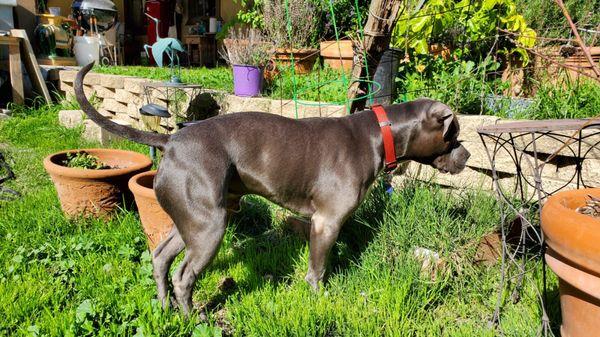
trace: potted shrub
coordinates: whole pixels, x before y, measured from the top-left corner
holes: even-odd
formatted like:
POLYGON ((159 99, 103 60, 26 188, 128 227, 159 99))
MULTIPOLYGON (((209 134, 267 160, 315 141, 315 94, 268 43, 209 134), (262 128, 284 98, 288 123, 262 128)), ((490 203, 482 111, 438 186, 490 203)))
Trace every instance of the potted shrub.
POLYGON ((162 209, 157 200, 155 192, 153 188, 153 183, 156 172, 155 170, 140 173, 132 177, 129 181, 129 188, 134 195, 143 229, 148 240, 150 251, 153 251, 156 247, 169 233, 173 226, 173 222, 168 214, 162 209))
POLYGON ((232 65, 233 72, 234 90, 235 95, 251 97, 258 96, 262 90, 264 74, 264 67, 271 58, 273 54, 273 47, 271 43, 267 42, 263 36, 258 30, 252 29, 245 32, 237 29, 232 29, 229 34, 229 38, 224 40, 225 51, 223 54, 224 58, 232 65))
POLYGON ((309 0, 302 0, 288 1, 286 7, 286 0, 265 0, 263 3, 263 12, 264 28, 268 37, 272 40, 276 47, 275 54, 275 58, 277 65, 285 68, 290 68, 293 61, 295 73, 304 74, 311 71, 318 56, 319 51, 313 47, 314 42, 317 34, 317 9, 313 1, 309 0))
POLYGON ((590 336, 591 331, 600 331, 600 263, 600 198, 600 188, 560 192, 549 198, 543 207, 541 217, 541 221, 547 247, 545 256, 548 266, 559 276, 559 288, 562 316, 561 335, 572 337, 590 336))
POLYGON ((150 158, 137 152, 113 149, 84 149, 58 152, 47 156, 44 160, 44 167, 49 174, 56 188, 63 212, 67 217, 86 216, 97 216, 101 217, 108 216, 119 207, 127 192, 127 182, 132 176, 140 172, 148 170, 152 165, 150 158))
POLYGON ((330 1, 321 2, 321 13, 322 41, 320 44, 320 54, 326 64, 335 69, 343 69, 348 71, 352 69, 354 58, 354 41, 359 40, 358 33, 369 15, 361 15, 362 22, 359 21, 359 16, 356 12, 356 5, 358 5, 359 13, 368 13, 370 5, 370 0, 359 0, 356 2, 352 0, 334 0, 330 1))

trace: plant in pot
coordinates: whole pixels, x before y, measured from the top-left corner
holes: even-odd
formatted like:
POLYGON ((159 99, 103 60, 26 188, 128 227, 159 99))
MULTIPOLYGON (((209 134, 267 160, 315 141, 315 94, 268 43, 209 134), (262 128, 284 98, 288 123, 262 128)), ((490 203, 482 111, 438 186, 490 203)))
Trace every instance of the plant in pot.
POLYGON ((271 58, 274 50, 273 45, 265 39, 263 35, 258 30, 252 29, 245 31, 238 29, 232 29, 229 34, 229 38, 223 41, 225 50, 222 54, 225 59, 232 65, 233 71, 234 91, 235 95, 240 96, 252 97, 260 95, 262 90, 264 74, 264 67, 271 58))
POLYGON ((137 173, 149 170, 152 165, 150 158, 137 152, 113 149, 84 149, 58 152, 47 156, 44 160, 44 166, 54 183, 64 213, 67 217, 88 216, 106 217, 122 205, 123 200, 127 201, 131 199, 127 197, 128 191, 127 184, 129 179, 137 173))
POLYGON ((264 29, 267 35, 273 42, 276 48, 275 53, 275 60, 277 65, 284 68, 291 68, 292 64, 295 72, 299 74, 304 74, 311 71, 318 56, 318 50, 314 48, 318 34, 318 9, 312 0, 297 0, 293 1, 281 0, 265 0, 263 3, 263 13, 264 29))
POLYGON ((550 197, 542 208, 541 222, 547 247, 545 257, 547 264, 559 278, 559 288, 562 318, 561 336, 578 337, 593 335, 592 331, 599 331, 600 327, 600 264, 600 199, 600 188, 591 188, 560 192, 550 197))

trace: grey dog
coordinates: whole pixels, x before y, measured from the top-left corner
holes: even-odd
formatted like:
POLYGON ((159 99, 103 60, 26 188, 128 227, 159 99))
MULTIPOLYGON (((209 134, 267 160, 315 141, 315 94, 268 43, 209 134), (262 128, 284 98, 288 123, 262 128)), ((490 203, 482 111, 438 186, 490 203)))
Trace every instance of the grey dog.
MULTIPOLYGON (((88 65, 79 72, 75 81, 76 98, 88 117, 105 129, 133 141, 157 147, 164 152, 153 184, 159 203, 174 221, 174 229, 153 252, 153 266, 159 301, 168 306, 168 271, 175 257, 185 248, 185 258, 173 276, 172 284, 176 302, 187 315, 192 307, 192 290, 198 276, 207 266, 215 255, 225 232, 229 210, 236 207, 244 194, 256 194, 310 219, 309 266, 305 280, 316 290, 324 276, 327 256, 345 221, 363 200, 373 182, 384 168, 384 147, 380 126, 373 112, 369 110, 338 118, 310 118, 295 120, 271 114, 252 112, 234 113, 213 117, 182 129, 171 135, 145 132, 111 122, 93 108, 84 94, 83 79, 93 65, 88 65)), ((458 142, 459 124, 450 108, 439 102, 428 99, 420 99, 412 102, 384 107, 390 120, 397 160, 411 160, 432 166, 442 172, 455 174, 463 170, 470 153, 458 142)))

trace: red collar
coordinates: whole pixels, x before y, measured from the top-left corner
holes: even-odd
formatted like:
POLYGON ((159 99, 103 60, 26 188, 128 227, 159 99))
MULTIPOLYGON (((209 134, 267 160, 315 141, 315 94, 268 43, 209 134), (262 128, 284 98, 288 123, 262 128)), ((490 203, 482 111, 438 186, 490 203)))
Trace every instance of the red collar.
POLYGON ((381 105, 373 105, 371 108, 375 114, 379 123, 383 140, 385 159, 385 167, 384 171, 389 172, 397 167, 397 163, 395 150, 394 141, 391 129, 392 124, 389 120, 386 113, 384 109, 381 105))

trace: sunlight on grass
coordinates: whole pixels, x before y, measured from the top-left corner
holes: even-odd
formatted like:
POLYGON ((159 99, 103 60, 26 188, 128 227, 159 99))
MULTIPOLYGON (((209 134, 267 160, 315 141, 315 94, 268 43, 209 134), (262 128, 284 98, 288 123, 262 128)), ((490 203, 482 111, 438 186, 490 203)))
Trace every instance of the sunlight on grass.
MULTIPOLYGON (((174 311, 163 311, 157 301, 150 259, 137 214, 124 209, 109 221, 85 219, 68 221, 62 215, 54 188, 42 167, 43 156, 63 149, 98 145, 80 141, 80 129, 68 130, 57 125, 57 107, 22 114, 0 123, 0 143, 8 144, 7 152, 15 167, 17 179, 9 185, 25 194, 20 200, 0 203, 0 299, 0 335, 90 336, 95 335, 152 336, 217 336, 223 334, 248 336, 496 336, 499 330, 487 325, 496 301, 499 267, 479 267, 472 264, 475 242, 498 225, 499 218, 494 199, 483 192, 467 192, 454 196, 437 187, 420 183, 410 183, 390 197, 378 186, 346 224, 332 252, 327 285, 318 293, 313 293, 304 281, 308 256, 308 244, 290 231, 276 214, 278 207, 258 197, 250 197, 244 203, 242 212, 232 220, 218 255, 196 285, 193 303, 207 315, 194 314, 188 321, 174 311), (438 251, 448 267, 433 280, 422 274, 412 252, 416 246, 438 251), (237 282, 232 290, 219 290, 218 284, 227 275, 237 282)), ((533 273, 534 281, 526 283, 522 300, 515 305, 508 301, 503 308, 503 332, 510 336, 536 336, 540 314, 531 282, 539 282, 540 275, 533 273)), ((146 152, 146 147, 121 141, 112 146, 146 152)))

